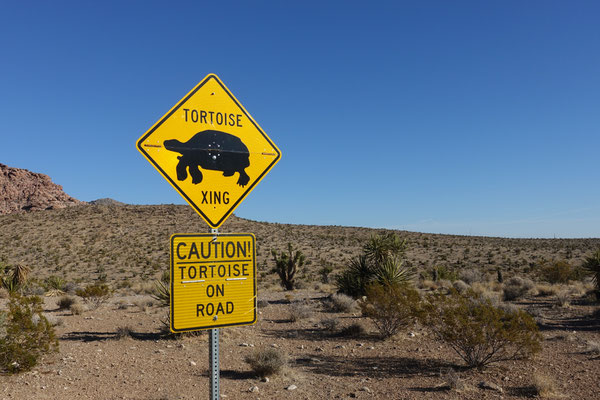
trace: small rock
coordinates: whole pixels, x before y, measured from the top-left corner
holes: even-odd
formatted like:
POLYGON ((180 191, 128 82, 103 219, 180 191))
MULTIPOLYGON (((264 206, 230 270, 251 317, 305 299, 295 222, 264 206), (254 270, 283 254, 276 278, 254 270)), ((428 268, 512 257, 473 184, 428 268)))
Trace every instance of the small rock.
POLYGON ((267 383, 270 381, 268 377, 263 377, 261 380, 262 382, 267 383))
POLYGON ((259 390, 258 386, 252 386, 252 387, 248 389, 248 391, 254 393, 259 392, 259 390))
POLYGON ((243 347, 249 347, 249 344, 247 343, 242 343, 238 346, 243 347))
POLYGON ((483 381, 479 383, 479 387, 483 389, 486 389, 500 392, 501 394, 503 391, 503 389, 499 386, 491 382, 483 381))
POLYGON ((279 348, 279 345, 278 345, 274 343, 270 345, 272 346, 270 347, 275 348, 279 348))
POLYGON ((369 350, 373 350, 376 348, 374 346, 370 346, 366 348, 369 350))
POLYGON ((410 337, 414 337, 417 335, 413 332, 411 332, 407 335, 410 337))
POLYGON ((372 390, 368 387, 364 386, 366 387, 363 387, 359 390, 367 392, 368 393, 372 393, 372 390))
POLYGON ((196 362, 192 361, 190 361, 190 366, 195 366, 198 364, 196 362))
POLYGON ((315 351, 322 352, 325 350, 321 347, 317 347, 315 350, 315 351))
POLYGON ((293 384, 291 385, 285 388, 287 389, 285 390, 292 391, 297 389, 297 386, 293 384))
POLYGON ((335 349, 345 349, 345 346, 343 345, 339 345, 335 346, 335 349))

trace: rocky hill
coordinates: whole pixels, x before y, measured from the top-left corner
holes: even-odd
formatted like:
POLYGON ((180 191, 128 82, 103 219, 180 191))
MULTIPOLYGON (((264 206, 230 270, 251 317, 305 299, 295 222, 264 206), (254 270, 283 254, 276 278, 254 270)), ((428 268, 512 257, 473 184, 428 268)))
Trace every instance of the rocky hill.
POLYGON ((0 163, 0 214, 8 214, 17 212, 41 210, 64 208, 73 205, 84 203, 70 196, 64 192, 62 186, 53 183, 50 177, 46 175, 29 171, 24 169, 13 168, 0 163))

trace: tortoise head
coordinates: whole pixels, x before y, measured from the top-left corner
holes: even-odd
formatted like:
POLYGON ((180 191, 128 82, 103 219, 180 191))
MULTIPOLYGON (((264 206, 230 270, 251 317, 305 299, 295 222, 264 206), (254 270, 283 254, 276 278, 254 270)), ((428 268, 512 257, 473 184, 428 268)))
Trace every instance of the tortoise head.
POLYGON ((184 144, 178 140, 174 139, 170 139, 172 140, 165 140, 163 144, 166 149, 170 151, 177 152, 183 154, 184 149, 183 146, 184 144))

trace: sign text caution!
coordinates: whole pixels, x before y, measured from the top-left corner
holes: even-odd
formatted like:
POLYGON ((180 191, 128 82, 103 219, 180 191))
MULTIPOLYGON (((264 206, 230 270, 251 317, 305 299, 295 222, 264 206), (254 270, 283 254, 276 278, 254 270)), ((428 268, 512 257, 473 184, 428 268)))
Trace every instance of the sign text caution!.
POLYGON ((176 234, 171 237, 171 331, 176 332, 204 329, 210 329, 228 326, 247 325, 256 323, 256 279, 255 256, 255 238, 253 234, 176 234))

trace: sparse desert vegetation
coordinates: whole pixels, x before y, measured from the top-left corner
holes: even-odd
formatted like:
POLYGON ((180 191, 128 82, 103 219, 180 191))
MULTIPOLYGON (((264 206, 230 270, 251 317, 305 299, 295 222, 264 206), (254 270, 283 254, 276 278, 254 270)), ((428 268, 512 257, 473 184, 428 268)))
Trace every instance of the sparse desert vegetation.
MULTIPOLYGON (((594 398, 600 373, 598 350, 600 326, 597 292, 597 257, 600 239, 510 239, 440 235, 346 227, 286 225, 249 221, 231 216, 221 232, 253 232, 257 237, 258 323, 252 326, 221 329, 221 392, 231 398, 381 398, 453 398, 476 399, 499 396, 511 400, 531 397, 594 398), (286 257, 297 264, 282 275, 277 272, 277 261, 286 257)), ((188 399, 208 397, 207 334, 168 334, 168 240, 171 233, 204 231, 203 224, 188 206, 89 205, 31 213, 0 216, 0 325, 8 328, 16 299, 40 297, 20 325, 40 330, 39 350, 32 351, 36 360, 16 375, 12 358, 3 353, 3 373, 0 377, 0 399, 71 398, 188 399)), ((5 328, 0 333, 4 349, 13 338, 5 328)))

